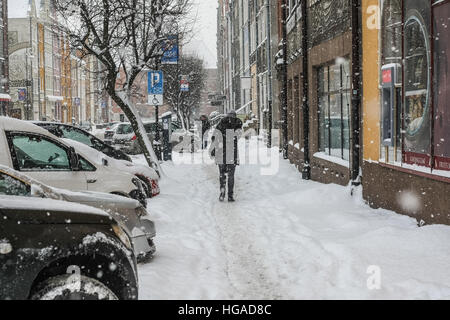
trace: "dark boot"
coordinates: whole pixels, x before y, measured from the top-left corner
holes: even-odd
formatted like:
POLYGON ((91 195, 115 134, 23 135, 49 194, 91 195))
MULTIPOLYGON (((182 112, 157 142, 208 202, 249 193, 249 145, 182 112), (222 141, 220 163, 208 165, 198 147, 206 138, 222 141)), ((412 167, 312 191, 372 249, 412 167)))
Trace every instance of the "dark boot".
POLYGON ((221 202, 224 201, 226 192, 226 166, 224 165, 219 165, 220 181, 220 195, 219 199, 221 202))
POLYGON ((235 174, 235 170, 236 166, 234 165, 230 165, 228 168, 228 202, 235 202, 233 195, 234 195, 234 183, 235 179, 234 178, 235 174))
POLYGON ((226 192, 225 188, 221 188, 221 191, 219 199, 220 202, 223 202, 225 198, 225 192, 226 192))

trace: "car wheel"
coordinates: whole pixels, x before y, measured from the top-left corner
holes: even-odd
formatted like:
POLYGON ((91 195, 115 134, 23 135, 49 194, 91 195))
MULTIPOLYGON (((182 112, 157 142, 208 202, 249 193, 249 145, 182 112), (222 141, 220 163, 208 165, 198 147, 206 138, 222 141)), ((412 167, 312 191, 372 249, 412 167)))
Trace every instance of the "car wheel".
POLYGON ((135 190, 130 193, 130 197, 138 201, 142 204, 144 208, 147 208, 147 199, 146 195, 142 192, 138 190, 135 190))
POLYGON ((31 300, 118 300, 118 297, 107 287, 102 283, 97 280, 82 275, 78 276, 74 275, 62 275, 64 276, 59 276, 48 279, 39 285, 35 293, 32 295, 31 300))
POLYGON ((139 178, 142 183, 144 190, 145 193, 147 198, 152 198, 153 194, 152 191, 152 187, 149 183, 144 177, 137 176, 137 178, 139 178))

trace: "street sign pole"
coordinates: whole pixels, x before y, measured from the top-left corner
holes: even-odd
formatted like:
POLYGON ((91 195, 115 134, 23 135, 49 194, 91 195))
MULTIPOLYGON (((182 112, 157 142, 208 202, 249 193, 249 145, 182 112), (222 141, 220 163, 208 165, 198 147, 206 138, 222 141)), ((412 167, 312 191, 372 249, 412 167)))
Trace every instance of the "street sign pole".
POLYGON ((158 159, 161 160, 160 136, 159 135, 159 106, 163 105, 164 87, 164 79, 162 71, 148 71, 148 104, 155 107, 156 125, 157 125, 155 137, 155 143, 154 143, 158 159))
MULTIPOLYGON (((158 142, 160 141, 159 124, 159 105, 155 106, 155 114, 156 128, 155 141, 158 142)), ((156 62, 156 68, 158 71, 159 67, 159 63, 157 62, 156 62)))

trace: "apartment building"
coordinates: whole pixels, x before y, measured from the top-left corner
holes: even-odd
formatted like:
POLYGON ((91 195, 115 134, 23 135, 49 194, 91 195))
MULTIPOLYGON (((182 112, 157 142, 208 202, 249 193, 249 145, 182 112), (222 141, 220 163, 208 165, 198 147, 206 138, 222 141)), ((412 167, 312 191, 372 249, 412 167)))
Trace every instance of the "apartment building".
POLYGON ((82 121, 98 121, 102 118, 101 111, 104 104, 99 93, 98 74, 94 70, 98 70, 97 61, 92 57, 84 57, 82 53, 71 47, 69 40, 57 23, 52 0, 31 1, 27 0, 18 0, 11 3, 9 9, 9 47, 10 73, 11 111, 12 115, 18 118, 33 120, 61 121, 67 123, 78 123, 82 121))

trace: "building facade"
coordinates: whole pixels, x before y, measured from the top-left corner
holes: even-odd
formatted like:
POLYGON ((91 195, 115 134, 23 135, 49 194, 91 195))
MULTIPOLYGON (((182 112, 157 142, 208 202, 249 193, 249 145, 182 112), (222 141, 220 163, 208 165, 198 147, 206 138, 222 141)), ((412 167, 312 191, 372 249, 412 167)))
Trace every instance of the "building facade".
POLYGON ((350 181, 353 162, 359 160, 353 156, 357 150, 353 150, 351 140, 360 138, 352 135, 353 129, 358 129, 359 123, 352 124, 352 92, 359 89, 352 86, 354 74, 352 70, 352 58, 356 47, 352 43, 355 36, 352 30, 352 7, 350 1, 340 0, 321 1, 317 0, 300 1, 294 0, 286 0, 286 5, 287 65, 287 122, 288 156, 290 160, 299 170, 305 174, 305 178, 325 183, 332 183, 347 185, 350 181))
POLYGON ((10 104, 11 98, 9 94, 9 66, 8 43, 8 0, 0 0, 0 30, 1 34, 0 43, 0 115, 10 115, 10 104))
POLYGON ((276 70, 273 61, 274 53, 278 52, 277 2, 262 0, 219 0, 218 15, 218 58, 219 92, 227 98, 224 102, 223 111, 235 110, 243 118, 252 118, 257 120, 260 129, 270 129, 273 123, 278 123, 279 117, 276 95, 277 83, 273 81, 276 70))
POLYGON ((11 115, 18 118, 30 120, 37 120, 58 121, 68 123, 79 123, 83 121, 97 122, 101 120, 102 100, 99 96, 96 70, 98 70, 97 63, 93 57, 84 57, 82 53, 70 46, 68 36, 64 34, 56 20, 56 15, 52 0, 33 1, 23 0, 18 0, 10 4, 9 13, 9 51, 10 67, 11 115))
POLYGON ((450 44, 448 29, 450 25, 450 1, 408 0, 366 0, 362 2, 365 8, 364 17, 369 23, 363 25, 364 149, 363 176, 364 198, 374 207, 381 207, 412 216, 426 223, 437 223, 450 224, 450 44))

